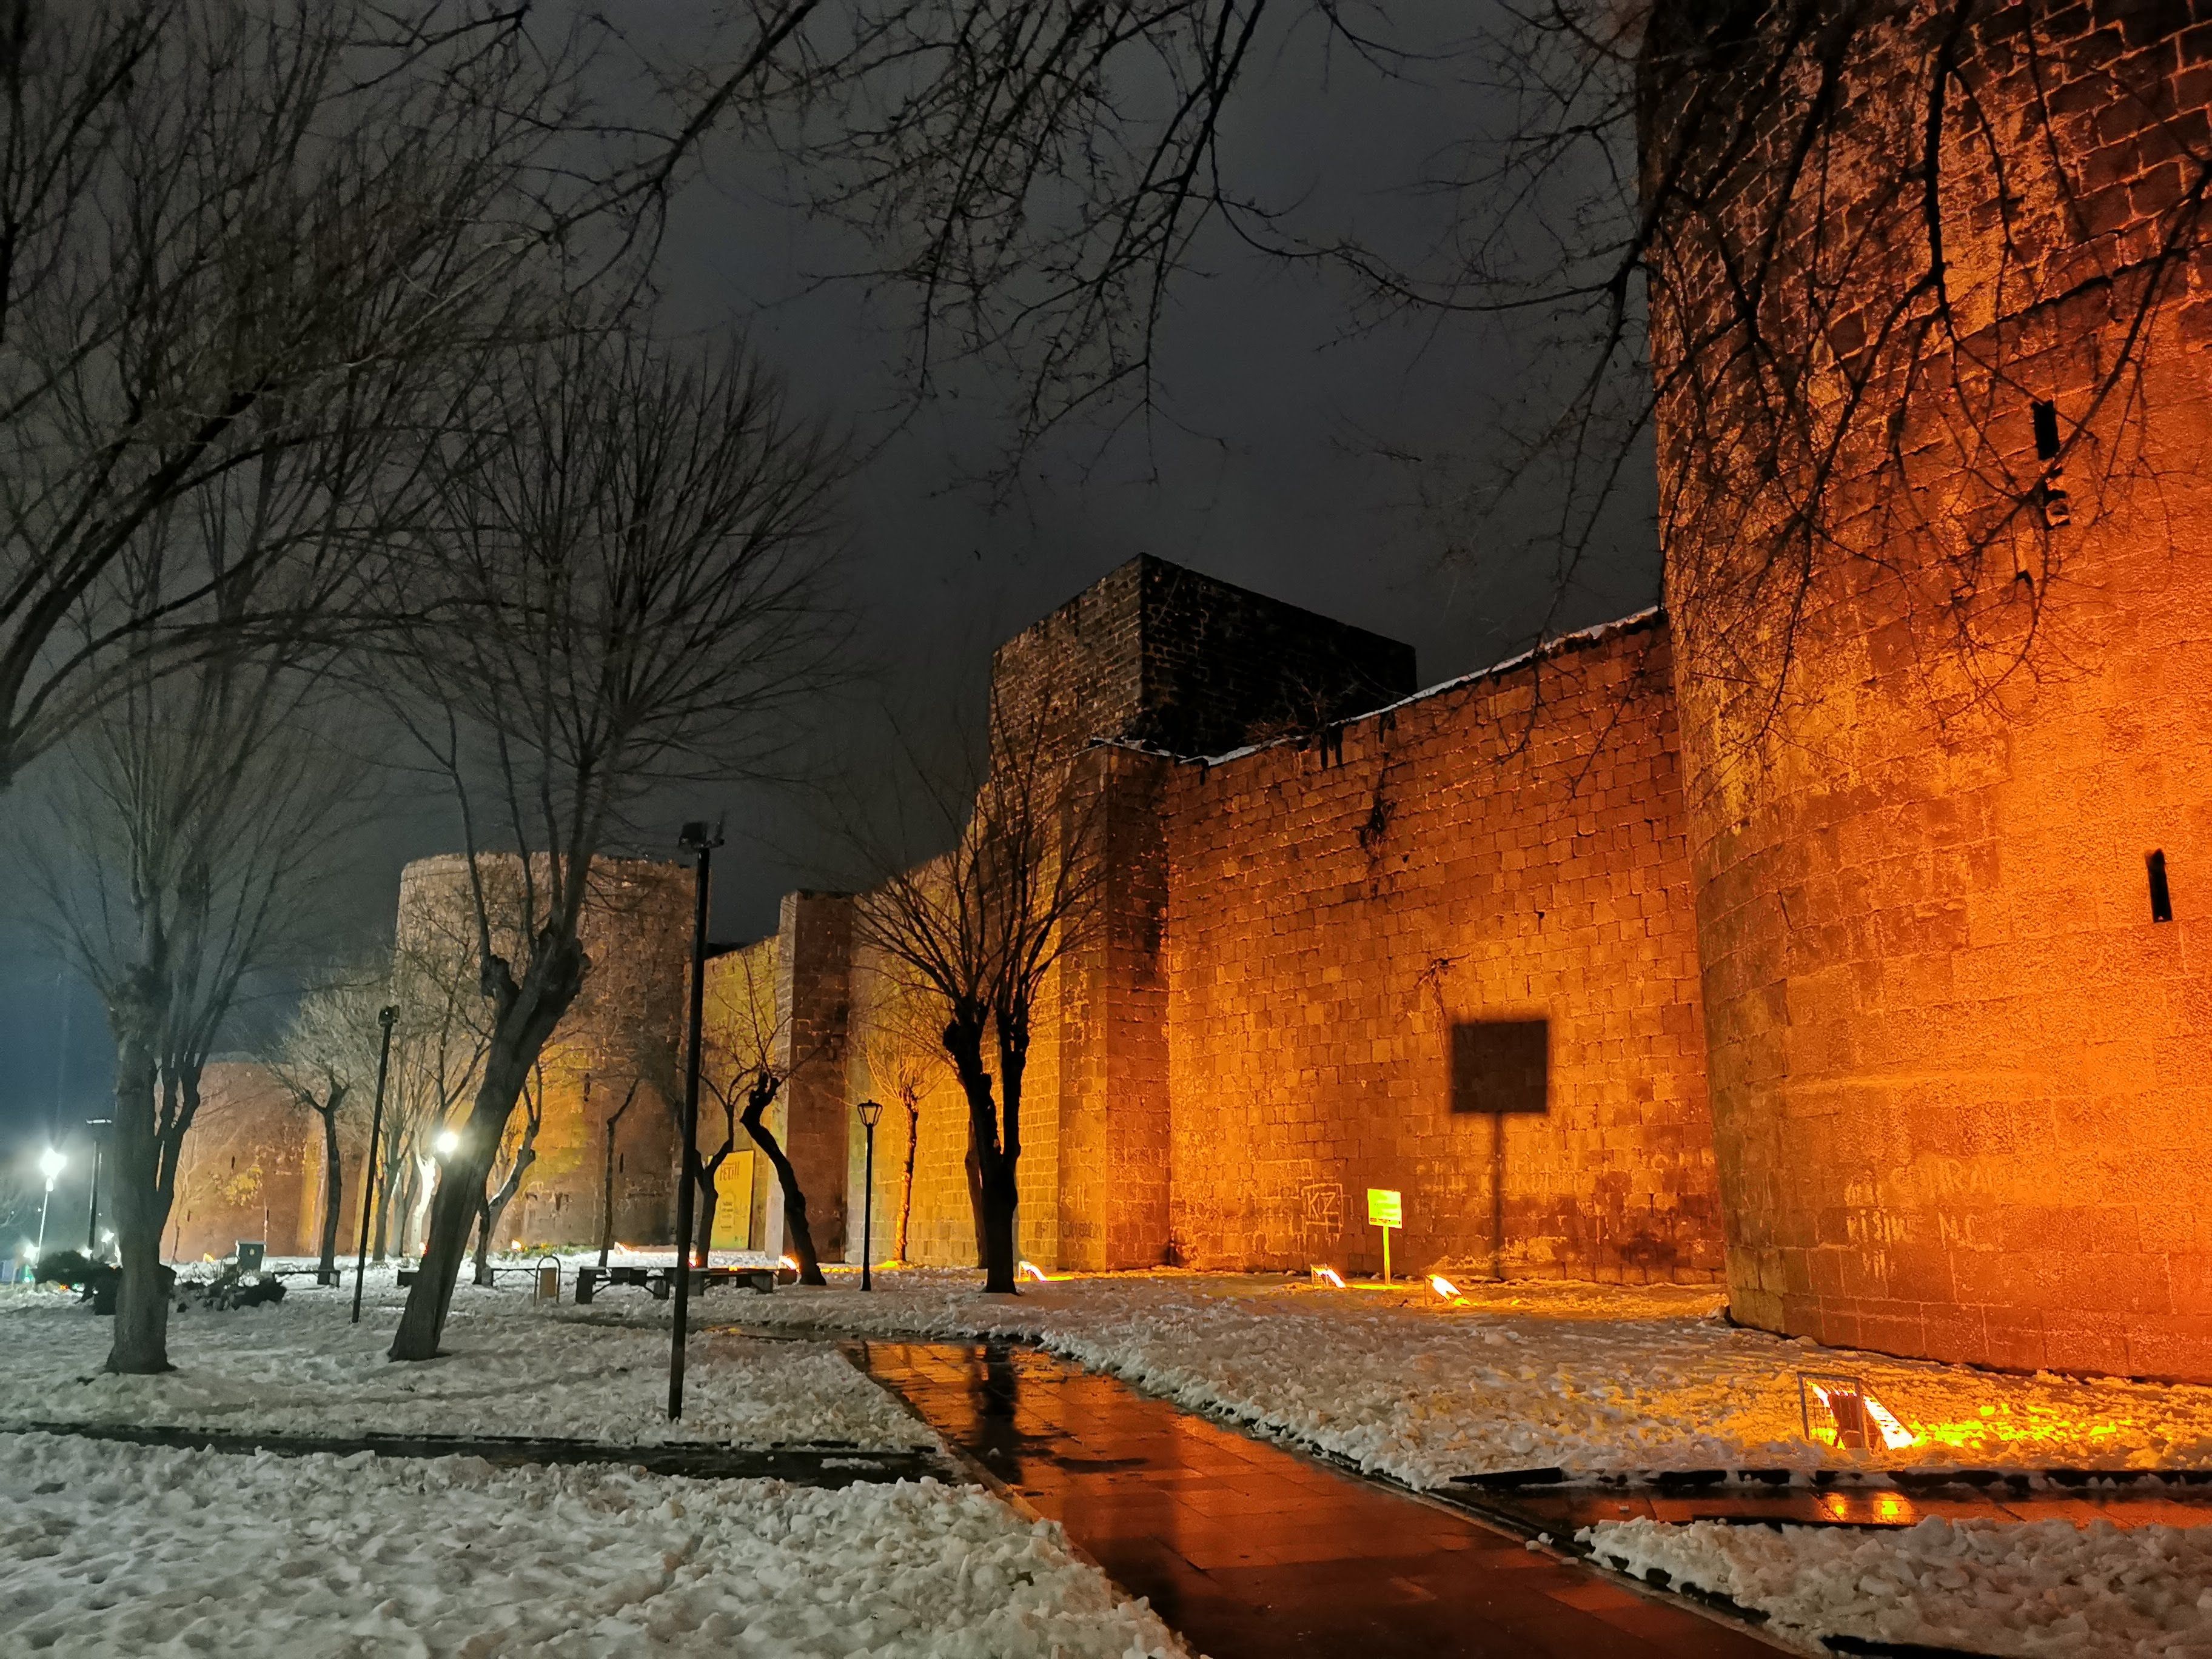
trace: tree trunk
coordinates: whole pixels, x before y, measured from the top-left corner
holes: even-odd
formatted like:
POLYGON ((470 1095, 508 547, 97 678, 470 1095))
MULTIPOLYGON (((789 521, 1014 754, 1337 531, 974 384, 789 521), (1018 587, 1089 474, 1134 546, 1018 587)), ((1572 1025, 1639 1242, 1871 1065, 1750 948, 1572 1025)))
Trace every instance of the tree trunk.
POLYGON ((774 1135, 761 1119, 775 1092, 754 1090, 742 1119, 748 1133, 769 1159, 776 1174, 784 1200, 786 1226, 800 1265, 799 1283, 809 1285, 826 1285, 807 1219, 805 1198, 791 1164, 774 1135))
POLYGON ((695 1266, 710 1265, 714 1221, 719 1200, 717 1175, 723 1158, 718 1155, 711 1167, 702 1165, 695 1208, 695 1266))
POLYGON ((495 1284, 488 1261, 490 1243, 505 1211, 517 1194, 528 1169, 534 1162, 534 1138, 537 1128, 533 1124, 518 1151, 515 1165, 498 1191, 480 1204, 474 1261, 474 1283, 487 1288, 495 1284))
POLYGON ((156 1114, 156 1063, 149 1035, 152 1020, 127 1012, 119 1020, 113 1134, 113 1180, 112 1189, 121 1269, 107 1371, 148 1376, 171 1370, 165 1348, 172 1280, 161 1261, 160 1234, 167 1219, 168 1206, 162 1201, 159 1178, 160 1149, 156 1114))
POLYGON ((981 1163, 977 1146, 974 1106, 971 1100, 964 1171, 969 1200, 975 1251, 975 1265, 980 1271, 987 1267, 988 1253, 981 1163))
POLYGON ((337 1284, 336 1260, 340 1227, 343 1191, 340 1146, 336 1119, 337 1100, 334 1097, 331 1109, 319 1113, 322 1120, 326 1189, 322 1222, 318 1276, 319 1284, 337 1284))
MULTIPOLYGON (((392 1360, 420 1361, 434 1358, 468 1240, 508 1120, 556 1023, 580 990, 586 958, 574 937, 558 938, 550 925, 534 941, 532 958, 519 988, 507 981, 507 1000, 486 1049, 484 1074, 456 1149, 442 1168, 432 1202, 430 1224, 418 1271, 389 1352, 392 1360)), ((574 878, 581 882, 588 872, 577 871, 574 878)))
POLYGON ((373 1260, 380 1266, 387 1258, 388 1230, 393 1207, 395 1189, 400 1179, 404 1159, 396 1131, 384 1158, 376 1199, 373 1260))
POLYGON ((901 1210, 897 1234, 897 1256, 902 1264, 908 1261, 915 1179, 918 1152, 919 1108, 914 1100, 908 1098, 902 1101, 908 1116, 908 1139, 904 1163, 901 1210))
MULTIPOLYGON (((1014 1233, 1017 1188, 1015 1170, 1019 1143, 1010 1135, 1007 1146, 1000 1146, 998 1106, 993 1094, 993 1079, 982 1063, 981 1024, 957 1020, 945 1029, 945 1044, 969 1107, 973 1193, 975 1203, 980 1251, 987 1294, 1018 1294, 1015 1265, 1014 1233)), ((1018 1097, 1009 1091, 1009 1103, 1018 1097)))
MULTIPOLYGON (((421 1175, 419 1163, 410 1152, 402 1161, 398 1172, 396 1209, 397 1228, 391 1240, 392 1255, 403 1261, 410 1253, 411 1220, 416 1206, 421 1175)), ((387 1190, 387 1217, 391 1217, 394 1207, 391 1192, 387 1190)))

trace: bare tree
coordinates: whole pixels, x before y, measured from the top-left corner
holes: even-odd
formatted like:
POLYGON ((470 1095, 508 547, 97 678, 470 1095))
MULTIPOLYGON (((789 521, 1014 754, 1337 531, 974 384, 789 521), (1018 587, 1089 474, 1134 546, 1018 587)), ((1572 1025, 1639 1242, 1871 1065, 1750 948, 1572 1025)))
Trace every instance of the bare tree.
MULTIPOLYGON (((861 1037, 861 1054, 872 1092, 893 1097, 904 1113, 905 1145, 895 1239, 896 1261, 902 1264, 908 1259, 915 1182, 918 1160, 921 1104, 943 1052, 936 1032, 929 1029, 927 994, 900 963, 879 964, 872 976, 877 982, 866 1001, 867 1015, 861 1037)), ((979 1233, 978 1265, 983 1260, 979 1233)))
POLYGON ((44 801, 46 824, 32 856, 45 923, 58 945, 102 995, 118 1050, 112 1188, 123 1271, 109 1370, 136 1374, 167 1370, 167 1277, 159 1257, 184 1141, 198 1109, 201 1073, 250 977, 287 961, 302 947, 311 881, 327 854, 347 792, 326 739, 310 730, 314 684, 281 661, 260 655, 221 657, 116 696, 69 747, 44 801))
POLYGON ((987 1291, 1016 1293, 1015 1232, 1023 1091, 1036 1003, 1054 964, 1092 933, 1103 866, 1095 842, 1099 794, 1084 759, 1071 757, 1055 740, 1058 726, 1049 698, 1018 709, 993 704, 989 766, 969 803, 940 787, 929 792, 953 839, 949 851, 916 867, 878 857, 880 884, 856 902, 855 933, 926 989, 945 1054, 967 1101, 977 1170, 987 1291))
POLYGON ((694 1160, 698 1174, 698 1253, 704 1260, 718 1199, 714 1178, 735 1147, 739 1127, 770 1163, 782 1197, 785 1223, 799 1263, 801 1284, 825 1285, 811 1231, 805 1194, 793 1167, 766 1118, 792 1070, 812 1056, 790 1054, 787 1018, 765 951, 757 949, 735 954, 735 983, 719 995, 720 1011, 702 1031, 701 1082, 723 1115, 723 1141, 713 1154, 694 1160))
MULTIPOLYGON (((619 1123, 635 1099, 641 1079, 632 1078, 624 1091, 621 1104, 607 1115, 603 1122, 604 1148, 601 1237, 598 1266, 606 1267, 614 1243, 614 1185, 617 1160, 617 1135, 619 1123)), ((589 1078, 586 1081, 586 1100, 588 1108, 589 1078)))
MULTIPOLYGON (((342 1139, 362 1140, 359 1125, 366 1098, 374 1090, 384 1034, 378 1016, 389 1001, 389 961, 377 963, 345 965, 320 975, 301 997, 289 1024, 264 1050, 264 1062, 295 1101, 319 1121, 323 1151, 323 1206, 319 1237, 319 1278, 334 1283, 344 1182, 342 1139)), ((362 1201, 368 1199, 365 1170, 362 1201)))
MULTIPOLYGON (((327 623, 290 592, 252 583, 256 566, 289 556, 282 536, 232 547, 221 565, 173 547, 155 583, 117 574, 155 521, 256 464, 349 442, 374 461, 419 434, 451 386, 453 359, 506 333, 530 286, 522 273, 543 240, 548 155, 562 128, 570 63, 523 31, 516 13, 475 0, 264 6, 242 0, 0 0, 0 788, 62 736, 159 672, 258 637, 291 636, 327 623)), ((389 471, 375 495, 333 495, 335 515, 389 514, 408 495, 389 471)))
POLYGON ((577 933, 599 856, 628 830, 626 814, 647 787, 674 780, 757 774, 783 740, 769 717, 819 680, 829 655, 823 587, 823 507, 833 459, 823 439, 787 416, 779 388, 733 347, 680 364, 631 331, 576 332, 488 386, 481 426, 494 440, 451 473, 439 538, 422 562, 427 617, 409 655, 413 698, 400 712, 453 787, 466 840, 480 981, 493 1012, 483 1076, 434 1200, 422 1266, 391 1350, 395 1359, 433 1356, 471 1225, 521 1086, 589 968, 577 933), (483 878, 485 836, 495 837, 518 878, 513 906, 499 905, 483 878))

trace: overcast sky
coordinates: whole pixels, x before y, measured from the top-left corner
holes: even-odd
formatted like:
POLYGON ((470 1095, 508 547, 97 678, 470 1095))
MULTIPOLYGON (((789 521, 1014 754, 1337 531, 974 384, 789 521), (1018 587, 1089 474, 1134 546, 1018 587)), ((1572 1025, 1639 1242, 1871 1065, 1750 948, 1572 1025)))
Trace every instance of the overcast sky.
MULTIPOLYGON (((902 423, 852 480, 842 502, 840 581, 856 619, 861 684, 813 711, 817 750, 850 764, 879 756, 885 706, 913 725, 974 721, 988 648, 1138 552, 1147 552, 1413 643, 1425 684, 1462 673, 1525 647, 1552 600, 1551 573, 1513 560, 1513 526, 1498 526, 1473 568, 1439 564, 1449 526, 1419 501, 1450 491, 1456 467, 1493 440, 1502 406, 1544 371, 1541 353, 1506 327, 1416 319, 1379 331, 1355 330, 1346 292, 1310 272, 1285 270, 1216 238, 1201 250, 1207 272, 1178 288, 1160 339, 1164 412, 1104 443, 1097 428, 1073 429, 1048 446, 1010 502, 996 509, 969 479, 999 455, 1006 433, 991 386, 966 382, 959 398, 908 409, 891 369, 903 349, 897 299, 829 281, 860 257, 848 239, 781 204, 775 169, 724 140, 675 202, 659 270, 666 325, 678 333, 739 327, 788 380, 795 399, 875 449, 896 411, 902 423)), ((1248 177, 1309 216, 1412 243, 1432 233, 1433 200, 1400 191, 1486 116, 1474 86, 1390 84, 1321 56, 1311 36, 1293 36, 1267 56, 1227 140, 1248 177)), ((0 925, 0 1156, 12 1156, 52 1112, 70 1121, 100 1113, 108 1074, 100 1008, 21 927, 0 925)), ((769 931, 783 890, 836 880, 836 864, 809 848, 805 817, 788 799, 735 787, 667 803, 667 823, 644 827, 671 843, 678 819, 728 812, 730 842, 718 866, 715 933, 729 939, 769 931)), ((335 896, 344 927, 366 943, 388 920, 398 868, 409 858, 456 844, 441 803, 399 808, 361 844, 335 896)), ((1577 627, 1644 606, 1657 597, 1656 546, 1633 532, 1581 579, 1559 621, 1577 627)), ((643 46, 681 54, 695 46, 673 32, 692 9, 670 3, 624 9, 643 46)))

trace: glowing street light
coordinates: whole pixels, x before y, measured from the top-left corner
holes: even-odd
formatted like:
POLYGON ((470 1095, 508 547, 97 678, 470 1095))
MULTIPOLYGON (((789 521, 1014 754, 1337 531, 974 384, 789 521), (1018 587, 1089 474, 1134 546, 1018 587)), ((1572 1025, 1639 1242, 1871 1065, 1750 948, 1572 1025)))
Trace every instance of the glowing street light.
POLYGON ((441 1132, 434 1139, 434 1148, 439 1158, 449 1158, 459 1148, 460 1141, 459 1133, 450 1128, 441 1132))
POLYGON ((66 1156, 50 1146, 40 1155, 39 1166, 45 1181, 45 1191, 42 1201, 40 1229, 33 1257, 34 1261, 43 1258, 47 1216, 57 1180, 66 1166, 66 1156))

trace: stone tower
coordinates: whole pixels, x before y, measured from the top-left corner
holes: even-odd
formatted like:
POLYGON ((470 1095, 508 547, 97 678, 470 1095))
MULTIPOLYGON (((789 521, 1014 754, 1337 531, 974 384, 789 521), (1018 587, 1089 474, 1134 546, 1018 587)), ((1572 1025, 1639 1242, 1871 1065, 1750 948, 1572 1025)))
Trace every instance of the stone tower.
POLYGON ((2053 6, 1823 0, 1721 7, 1661 3, 1649 23, 1640 107, 1646 199, 1662 209, 1650 265, 1664 543, 1732 1305, 1740 1320, 1837 1344, 1999 1365, 2212 1379, 2212 271, 2203 214, 2212 158, 2212 5, 2053 6))

